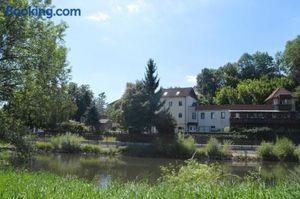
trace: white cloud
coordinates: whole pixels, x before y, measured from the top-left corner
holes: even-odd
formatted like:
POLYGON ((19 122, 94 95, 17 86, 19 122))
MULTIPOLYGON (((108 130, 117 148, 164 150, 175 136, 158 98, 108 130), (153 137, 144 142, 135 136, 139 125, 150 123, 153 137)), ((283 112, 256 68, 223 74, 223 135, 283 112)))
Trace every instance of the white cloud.
POLYGON ((137 0, 127 5, 126 7, 129 13, 136 13, 140 12, 141 8, 146 5, 145 4, 144 0, 137 0))
POLYGON ((110 18, 110 16, 102 12, 99 12, 93 15, 91 15, 87 17, 85 18, 92 21, 101 22, 107 22, 110 18))
POLYGON ((192 83, 196 83, 197 81, 197 76, 195 75, 186 75, 185 77, 187 81, 188 82, 192 83))

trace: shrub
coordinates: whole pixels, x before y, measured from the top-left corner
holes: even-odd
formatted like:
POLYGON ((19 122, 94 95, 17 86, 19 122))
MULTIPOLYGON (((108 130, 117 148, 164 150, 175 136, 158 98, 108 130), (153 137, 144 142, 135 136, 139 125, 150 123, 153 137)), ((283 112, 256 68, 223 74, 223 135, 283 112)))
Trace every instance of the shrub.
POLYGON ((51 141, 52 144, 54 148, 63 152, 68 152, 73 153, 71 152, 76 152, 80 151, 80 147, 81 141, 85 140, 84 139, 83 137, 69 133, 64 134, 66 135, 60 135, 52 138, 51 141))
POLYGON ((225 127, 224 130, 225 133, 230 133, 230 127, 225 127))
POLYGON ((53 148, 52 144, 47 142, 36 142, 36 144, 35 145, 38 150, 47 151, 51 151, 53 148))
POLYGON ((265 160, 272 160, 276 159, 276 157, 273 152, 273 147, 274 147, 272 143, 266 142, 262 142, 260 146, 257 148, 257 152, 260 157, 265 160))
POLYGON ((81 150, 82 151, 88 153, 100 153, 101 151, 101 147, 100 145, 90 144, 84 144, 80 146, 81 150))
POLYGON ((172 184, 176 185, 190 184, 188 185, 203 183, 211 182, 215 182, 222 176, 222 172, 221 171, 217 166, 198 163, 197 161, 191 159, 186 161, 185 160, 185 165, 181 167, 180 168, 179 170, 171 166, 167 167, 162 167, 162 176, 160 179, 161 181, 172 184))
POLYGON ((89 130, 87 126, 86 126, 82 123, 76 121, 70 120, 69 121, 63 122, 61 125, 61 126, 63 130, 63 131, 68 132, 75 133, 73 134, 78 134, 86 132, 89 130))
POLYGON ((285 138, 280 138, 279 140, 278 138, 274 146, 273 151, 274 155, 280 160, 290 159, 294 159, 294 155, 295 145, 289 139, 285 138))
POLYGON ((260 141, 261 140, 267 140, 272 141, 270 140, 275 140, 276 136, 276 135, 272 129, 267 127, 256 127, 258 128, 244 129, 240 132, 243 135, 247 136, 248 139, 256 140, 260 141))
POLYGON ((222 147, 218 140, 215 138, 213 138, 211 137, 208 142, 205 148, 206 154, 209 156, 221 156, 222 154, 222 147))
POLYGON ((232 145, 232 141, 230 140, 226 140, 223 142, 222 151, 221 149, 222 155, 223 156, 231 156, 232 155, 230 145, 232 145))
POLYGON ((299 145, 295 148, 294 152, 294 156, 298 159, 299 162, 300 158, 300 145, 299 145))
POLYGON ((176 136, 176 138, 173 144, 174 148, 175 149, 173 153, 178 154, 181 156, 186 156, 184 157, 190 156, 194 153, 196 149, 195 144, 195 142, 192 136, 188 135, 185 135, 181 133, 178 133, 176 136))

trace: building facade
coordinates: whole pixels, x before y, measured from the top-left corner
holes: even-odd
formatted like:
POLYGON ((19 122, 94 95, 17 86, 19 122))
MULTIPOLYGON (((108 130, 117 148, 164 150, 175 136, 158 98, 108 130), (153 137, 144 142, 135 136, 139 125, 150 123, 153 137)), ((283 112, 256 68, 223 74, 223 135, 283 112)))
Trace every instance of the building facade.
POLYGON ((172 89, 163 89, 163 100, 165 100, 165 108, 168 108, 175 119, 177 124, 176 131, 193 132, 223 132, 227 129, 236 130, 243 128, 263 127, 278 128, 300 128, 300 123, 299 116, 295 108, 295 100, 292 95, 292 93, 283 88, 278 88, 266 99, 264 104, 259 105, 245 104, 221 105, 197 105, 197 98, 193 88, 176 88, 172 89))
POLYGON ((173 117, 176 121, 177 126, 176 127, 176 132, 182 131, 185 132, 197 132, 197 116, 196 109, 197 101, 197 97, 193 89, 194 88, 173 88, 171 89, 163 89, 163 94, 161 99, 165 101, 164 108, 169 110, 173 117))

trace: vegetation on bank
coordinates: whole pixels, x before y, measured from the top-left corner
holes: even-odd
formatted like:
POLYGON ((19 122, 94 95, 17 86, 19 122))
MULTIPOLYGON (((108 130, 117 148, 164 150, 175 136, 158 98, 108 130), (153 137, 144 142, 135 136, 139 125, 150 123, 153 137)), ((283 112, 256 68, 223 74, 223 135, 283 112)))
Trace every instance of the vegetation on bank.
POLYGON ((264 160, 270 160, 289 161, 296 161, 296 160, 300 161, 300 146, 295 146, 292 141, 286 138, 279 138, 275 143, 267 142, 262 142, 260 146, 259 146, 257 150, 257 154, 264 160))
POLYGON ((123 150, 123 147, 115 148, 104 148, 102 147, 98 144, 81 144, 84 140, 84 138, 78 135, 73 134, 69 133, 67 133, 63 135, 59 135, 51 138, 51 142, 36 142, 35 146, 38 151, 47 152, 52 152, 73 153, 89 153, 98 154, 115 155, 119 153, 123 150))
POLYGON ((22 170, 0 169, 0 190, 6 190, 0 192, 0 198, 123 198, 186 198, 278 198, 297 198, 300 193, 299 189, 300 185, 299 181, 295 180, 276 181, 271 185, 265 182, 257 175, 252 175, 242 179, 237 178, 230 180, 234 177, 222 172, 217 166, 211 166, 200 164, 193 160, 188 160, 185 165, 178 169, 170 167, 162 169, 163 176, 154 185, 150 185, 146 182, 131 182, 123 183, 115 181, 108 184, 108 186, 102 188, 73 177, 59 177, 52 174, 39 172, 35 173, 22 170))

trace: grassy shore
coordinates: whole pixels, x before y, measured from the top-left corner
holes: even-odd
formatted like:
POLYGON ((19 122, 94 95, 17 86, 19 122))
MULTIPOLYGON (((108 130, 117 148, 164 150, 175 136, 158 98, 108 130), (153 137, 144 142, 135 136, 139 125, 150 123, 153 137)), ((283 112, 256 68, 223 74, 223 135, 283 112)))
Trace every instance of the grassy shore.
POLYGON ((200 164, 194 161, 190 161, 178 171, 168 168, 163 169, 164 173, 162 178, 154 185, 150 185, 145 182, 131 182, 125 183, 117 182, 113 182, 105 188, 101 188, 89 183, 76 178, 68 177, 61 177, 47 173, 34 173, 22 170, 4 169, 0 169, 0 198, 181 198, 259 198, 298 198, 300 194, 300 182, 296 180, 292 181, 277 182, 272 185, 268 185, 257 177, 252 176, 242 180, 228 181, 230 180, 221 180, 225 175, 219 172, 218 168, 200 164))

